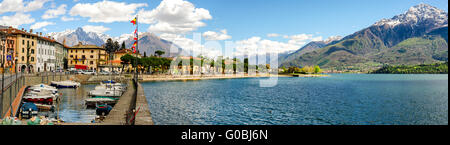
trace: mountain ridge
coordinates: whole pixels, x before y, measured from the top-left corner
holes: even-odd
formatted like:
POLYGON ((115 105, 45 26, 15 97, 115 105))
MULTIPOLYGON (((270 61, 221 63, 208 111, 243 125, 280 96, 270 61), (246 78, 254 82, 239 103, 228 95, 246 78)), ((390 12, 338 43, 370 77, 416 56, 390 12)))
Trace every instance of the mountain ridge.
MULTIPOLYGON (((383 51, 387 50, 394 47, 404 41, 413 38, 419 38, 424 37, 428 34, 438 29, 449 30, 442 27, 448 27, 448 14, 434 7, 424 4, 411 7, 406 13, 397 15, 390 19, 383 19, 368 27, 347 36, 335 43, 329 44, 321 48, 316 48, 313 52, 308 52, 298 56, 294 60, 282 62, 280 66, 294 66, 317 65, 325 68, 338 69, 348 68, 355 69, 355 65, 357 69, 372 69, 384 63, 390 63, 379 59, 385 58, 376 55, 381 55, 383 51)), ((429 39, 419 39, 430 43, 434 43, 429 39)), ((446 44, 439 44, 442 46, 437 46, 434 48, 440 48, 447 46, 446 44)), ((440 37, 446 35, 441 30, 436 33, 441 33, 440 37)), ((444 38, 448 44, 448 31, 447 33, 447 38, 444 38)), ((395 63, 401 64, 406 62, 400 61, 395 63)), ((400 60, 408 60, 406 59, 397 59, 400 60)), ((430 45, 422 45, 426 47, 430 45)), ((407 46, 413 49, 412 46, 407 46)), ((449 56, 444 54, 443 56, 449 56)))

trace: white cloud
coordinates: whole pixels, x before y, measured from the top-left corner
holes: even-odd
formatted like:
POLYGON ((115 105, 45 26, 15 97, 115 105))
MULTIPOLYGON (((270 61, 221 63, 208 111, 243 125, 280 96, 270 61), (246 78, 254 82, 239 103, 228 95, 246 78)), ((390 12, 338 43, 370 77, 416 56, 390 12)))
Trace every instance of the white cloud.
POLYGON ((61 5, 56 9, 51 9, 46 11, 42 17, 44 19, 49 19, 58 17, 60 15, 64 15, 66 13, 66 9, 67 5, 63 4, 61 5))
POLYGON ((279 37, 280 35, 281 34, 274 33, 270 33, 266 35, 268 36, 266 37, 279 37))
POLYGON ((72 17, 68 17, 64 16, 60 18, 62 19, 61 20, 66 22, 67 21, 71 21, 78 20, 72 17))
POLYGON ((176 34, 164 33, 160 35, 161 38, 172 42, 183 49, 184 51, 189 53, 190 56, 196 56, 200 55, 210 57, 208 58, 213 58, 217 56, 221 56, 222 55, 221 48, 212 46, 211 45, 207 46, 204 45, 200 43, 201 39, 201 34, 194 34, 194 38, 193 39, 187 38, 181 35, 176 34), (193 40, 197 38, 200 39, 198 40, 193 40))
POLYGON ((4 1, 0 2, 0 14, 8 12, 28 12, 37 10, 41 9, 46 2, 51 1, 49 0, 35 0, 28 2, 23 2, 23 0, 2 0, 4 1))
POLYGON ((238 56, 247 55, 263 55, 267 53, 281 53, 298 49, 302 46, 296 43, 286 43, 275 41, 270 40, 262 39, 259 37, 253 37, 248 39, 239 41, 236 42, 237 45, 234 54, 238 56))
POLYGON ((103 26, 98 26, 86 25, 82 27, 83 30, 87 32, 103 33, 110 30, 111 29, 103 26))
POLYGON ((219 32, 209 31, 203 33, 202 36, 207 40, 225 40, 233 38, 229 35, 227 35, 227 30, 225 29, 219 32))
POLYGON ((187 1, 183 0, 163 0, 158 7, 150 11, 141 10, 139 13, 139 22, 147 24, 153 24, 149 27, 148 31, 155 33, 161 33, 184 34, 193 31, 200 27, 207 26, 202 20, 208 20, 213 19, 208 10, 201 8, 197 8, 191 3, 187 1))
POLYGON ((16 28, 20 26, 21 25, 26 24, 30 24, 35 22, 35 21, 31 16, 30 14, 16 13, 15 15, 9 16, 2 16, 0 19, 0 24, 2 25, 11 26, 16 28))
POLYGON ((95 3, 79 3, 72 7, 70 11, 70 15, 73 16, 89 17, 89 22, 102 22, 106 23, 119 22, 123 22, 130 21, 134 16, 137 8, 141 7, 145 7, 148 5, 145 3, 132 3, 128 4, 124 2, 117 2, 105 0, 95 3))
POLYGON ((38 22, 34 24, 31 26, 30 25, 30 29, 39 29, 49 25, 55 25, 55 23, 51 22, 43 21, 45 22, 38 22))
POLYGON ((23 2, 23 0, 2 0, 4 1, 0 2, 0 14, 8 12, 27 12, 36 10, 41 9, 46 2, 47 2, 51 0, 35 0, 28 2, 23 2))
MULTIPOLYGON (((27 12, 41 9, 46 2, 51 1, 49 0, 34 0, 28 3, 27 4, 25 8, 24 7, 25 12, 27 12)), ((19 0, 17 1, 21 1, 23 0, 19 0)))

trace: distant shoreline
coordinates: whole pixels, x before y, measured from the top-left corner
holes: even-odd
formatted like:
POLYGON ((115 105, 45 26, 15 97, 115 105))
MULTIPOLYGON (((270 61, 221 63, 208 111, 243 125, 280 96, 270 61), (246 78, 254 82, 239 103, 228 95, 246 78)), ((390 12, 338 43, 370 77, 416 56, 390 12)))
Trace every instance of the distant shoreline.
POLYGON ((229 79, 248 78, 258 78, 277 77, 293 77, 292 75, 282 74, 263 75, 259 74, 255 75, 247 75, 238 74, 240 75, 232 74, 230 75, 224 75, 204 76, 181 76, 161 75, 140 75, 140 82, 150 82, 169 81, 191 81, 202 80, 221 79, 229 79))

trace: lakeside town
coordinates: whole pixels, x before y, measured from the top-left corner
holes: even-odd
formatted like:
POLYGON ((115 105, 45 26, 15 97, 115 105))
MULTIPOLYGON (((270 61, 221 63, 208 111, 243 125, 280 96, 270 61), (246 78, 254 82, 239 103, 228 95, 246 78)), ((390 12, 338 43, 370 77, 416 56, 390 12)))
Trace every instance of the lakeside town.
MULTIPOLYGON (((346 30, 342 38, 340 33, 322 30, 332 26, 323 26, 317 30, 326 31, 326 35, 317 32, 289 29, 290 34, 282 31, 262 31, 271 27, 261 27, 259 22, 254 24, 263 34, 254 34, 240 26, 233 29, 205 27, 208 20, 213 18, 205 8, 196 8, 194 4, 186 0, 164 0, 154 9, 140 9, 137 3, 104 0, 90 3, 73 1, 69 3, 59 1, 49 8, 27 12, 8 10, 0 11, 0 31, 0 70, 1 76, 0 125, 182 125, 319 125, 438 124, 448 124, 448 45, 448 15, 446 11, 427 4, 408 3, 401 7, 405 12, 401 14, 389 9, 389 15, 379 15, 380 21, 365 20, 360 23, 374 23, 346 30), (128 6, 130 11, 121 13, 120 18, 102 5, 117 9, 128 6), (11 23, 8 19, 34 17, 33 22, 21 24, 11 23), (90 16, 84 14, 83 6, 89 6, 95 14, 90 16), (237 46, 227 47, 230 40, 237 46), (49 12, 64 11, 53 16, 49 12), (140 25, 148 30, 140 29, 140 25), (221 47, 223 41, 225 49, 221 47)), ((0 7, 4 6, 13 1, 1 1, 0 7)), ((330 11, 331 17, 335 17, 335 11, 330 11)))

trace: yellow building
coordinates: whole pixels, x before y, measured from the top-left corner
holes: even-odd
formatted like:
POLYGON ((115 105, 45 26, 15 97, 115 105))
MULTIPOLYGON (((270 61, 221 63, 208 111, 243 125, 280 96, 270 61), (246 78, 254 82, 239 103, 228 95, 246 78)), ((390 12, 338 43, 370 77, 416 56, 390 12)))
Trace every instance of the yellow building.
POLYGON ((11 29, 11 34, 15 34, 17 42, 16 43, 16 48, 17 64, 20 72, 26 72, 31 73, 35 72, 36 66, 36 59, 37 41, 38 35, 34 34, 32 28, 28 33, 25 29, 20 30, 16 29, 11 29))
POLYGON ((103 67, 105 67, 107 63, 108 57, 105 48, 94 45, 83 45, 81 42, 77 45, 73 46, 68 49, 68 68, 85 69, 97 71, 103 67))

